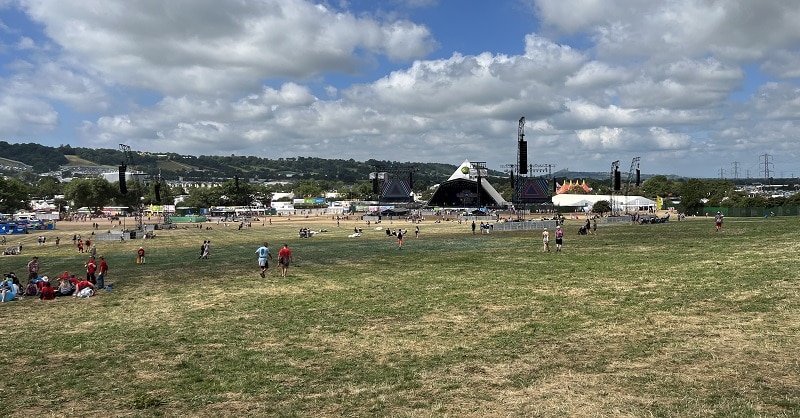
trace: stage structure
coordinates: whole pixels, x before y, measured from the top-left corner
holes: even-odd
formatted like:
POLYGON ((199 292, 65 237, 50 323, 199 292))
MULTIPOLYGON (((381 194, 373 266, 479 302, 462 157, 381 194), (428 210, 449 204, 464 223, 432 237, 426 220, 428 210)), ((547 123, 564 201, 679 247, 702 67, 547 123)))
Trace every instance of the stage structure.
POLYGON ((413 192, 413 174, 415 170, 412 168, 400 168, 378 165, 373 165, 374 171, 369 174, 369 178, 372 182, 373 190, 378 196, 379 205, 383 203, 411 203, 414 201, 413 192))
POLYGON ((509 205, 486 178, 488 173, 485 162, 472 162, 465 160, 453 173, 449 178, 438 186, 425 206, 443 208, 458 208, 478 210, 503 208, 509 205))
MULTIPOLYGON (((639 163, 641 158, 637 156, 633 158, 631 164, 628 175, 626 188, 625 193, 626 201, 628 196, 631 189, 631 184, 634 174, 635 169, 635 186, 638 188, 640 184, 640 177, 641 179, 639 163)), ((627 206, 626 208, 626 214, 627 212, 627 206)))
POLYGON ((621 177, 619 169, 621 161, 617 160, 611 163, 611 173, 610 177, 611 181, 610 196, 610 203, 612 216, 614 213, 614 191, 619 191, 621 188, 621 177))
MULTIPOLYGON (((119 150, 123 152, 124 159, 119 168, 119 174, 120 190, 122 194, 127 194, 126 171, 127 169, 134 166, 133 155, 130 146, 123 144, 119 144, 119 150)), ((141 193, 142 187, 136 187, 136 206, 134 209, 134 213, 136 225, 136 229, 139 231, 143 230, 143 207, 141 199, 142 198, 141 193)), ((133 177, 134 180, 138 181, 138 177, 133 177)))
MULTIPOLYGON (((513 192, 512 203, 518 208, 523 208, 527 205, 532 204, 541 204, 550 202, 551 196, 551 189, 550 184, 552 180, 552 170, 555 166, 551 164, 528 164, 527 148, 528 148, 524 130, 525 124, 525 117, 520 117, 518 127, 518 144, 517 163, 505 165, 511 172, 510 179, 513 192)), ((524 213, 523 209, 520 213, 524 213)))

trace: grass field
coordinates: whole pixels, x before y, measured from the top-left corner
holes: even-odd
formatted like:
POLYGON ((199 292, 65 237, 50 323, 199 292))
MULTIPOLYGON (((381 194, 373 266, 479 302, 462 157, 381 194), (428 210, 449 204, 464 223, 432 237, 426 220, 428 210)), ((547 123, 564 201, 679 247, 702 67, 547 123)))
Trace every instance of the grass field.
MULTIPOLYGON (((0 305, 3 368, 0 372, 0 416, 533 416, 724 417, 800 416, 800 306, 798 218, 726 219, 724 232, 715 233, 712 219, 701 218, 658 225, 602 225, 597 236, 577 236, 578 221, 568 221, 563 254, 542 253, 539 232, 472 235, 467 224, 423 222, 419 240, 411 233, 399 251, 395 241, 359 222, 343 222, 339 229, 332 220, 273 218, 273 224, 238 231, 233 225, 163 231, 152 241, 98 243, 98 251, 108 259, 113 290, 89 299, 62 298, 48 303, 31 298, 0 305), (272 264, 267 279, 259 278, 254 250, 267 239, 274 255, 284 241, 292 247, 295 263, 284 280, 272 264), (304 226, 331 231, 298 240, 297 229, 304 226), (211 260, 197 260, 204 239, 212 240, 211 260), (142 243, 148 252, 146 265, 135 265, 135 250, 142 243), (362 238, 346 238, 356 224, 365 229, 362 238)), ((0 270, 23 272, 30 255, 40 255, 43 272, 55 277, 62 270, 81 272, 84 260, 67 239, 75 231, 89 237, 87 226, 61 222, 58 231, 47 231, 48 245, 38 249, 35 235, 24 236, 25 255, 0 257, 0 270), (61 249, 51 243, 60 234, 61 249)), ((413 228, 410 223, 383 226, 413 228)))
POLYGON ((79 157, 75 155, 63 155, 68 161, 67 166, 98 166, 98 164, 85 159, 79 157))

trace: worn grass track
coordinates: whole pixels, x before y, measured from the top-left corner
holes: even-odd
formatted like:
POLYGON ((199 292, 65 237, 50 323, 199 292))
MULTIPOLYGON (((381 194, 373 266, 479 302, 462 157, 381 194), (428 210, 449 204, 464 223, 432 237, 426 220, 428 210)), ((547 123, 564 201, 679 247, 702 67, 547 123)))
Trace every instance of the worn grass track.
MULTIPOLYGON (((577 220, 567 224, 564 254, 542 253, 539 233, 497 233, 473 236, 467 225, 423 223, 421 239, 406 238, 403 250, 383 232, 355 222, 336 223, 318 218, 287 221, 276 217, 274 224, 242 230, 221 226, 163 231, 152 241, 100 243, 98 249, 109 261, 114 290, 88 300, 66 299, 43 303, 30 298, 0 305, 5 324, 0 331, 4 367, 0 373, 0 416, 482 416, 800 416, 800 366, 795 352, 800 344, 800 298, 797 218, 727 219, 724 232, 715 234, 710 218, 656 225, 601 225, 598 236, 577 236, 577 220), (254 250, 266 239, 275 255, 283 242, 290 243, 296 259, 286 280, 271 266, 267 280, 258 277, 254 250), (296 231, 302 224, 331 231, 300 241, 296 231), (212 239, 212 260, 196 260, 202 240, 212 239), (134 251, 142 242, 149 252, 147 265, 135 266, 134 251), (346 238, 356 224, 366 229, 360 239, 346 238)), ((64 270, 82 271, 83 258, 64 239, 74 231, 89 235, 86 227, 64 222, 47 236, 61 235, 63 248, 36 248, 35 236, 25 236, 26 257, 0 257, 0 269, 20 272, 34 251, 42 258, 43 272, 53 276, 64 270)))

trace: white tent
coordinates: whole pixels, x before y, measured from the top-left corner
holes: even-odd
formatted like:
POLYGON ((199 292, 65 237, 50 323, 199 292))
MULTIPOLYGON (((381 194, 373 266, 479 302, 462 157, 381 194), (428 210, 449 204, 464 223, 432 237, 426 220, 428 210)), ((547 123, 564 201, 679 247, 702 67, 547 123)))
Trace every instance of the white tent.
POLYGON ((552 203, 557 207, 562 207, 583 208, 584 211, 589 211, 594 204, 599 201, 604 200, 611 203, 614 211, 644 211, 656 208, 656 202, 641 196, 626 196, 614 195, 613 197, 609 195, 568 194, 560 194, 552 197, 552 203))

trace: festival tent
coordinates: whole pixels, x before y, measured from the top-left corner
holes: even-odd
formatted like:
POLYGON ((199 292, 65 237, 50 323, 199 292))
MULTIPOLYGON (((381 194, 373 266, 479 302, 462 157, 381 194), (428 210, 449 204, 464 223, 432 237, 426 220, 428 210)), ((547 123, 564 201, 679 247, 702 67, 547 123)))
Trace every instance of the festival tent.
POLYGON ((489 182, 485 177, 480 177, 480 187, 478 183, 478 173, 472 166, 469 160, 465 160, 445 182, 441 183, 429 200, 426 206, 433 207, 490 207, 494 208, 503 207, 508 204, 502 196, 489 182))
POLYGON ((552 197, 553 206, 560 207, 579 208, 587 212, 591 210, 592 206, 597 202, 603 200, 612 203, 614 211, 640 211, 655 210, 656 202, 641 196, 599 195, 575 194, 559 194, 552 197))

